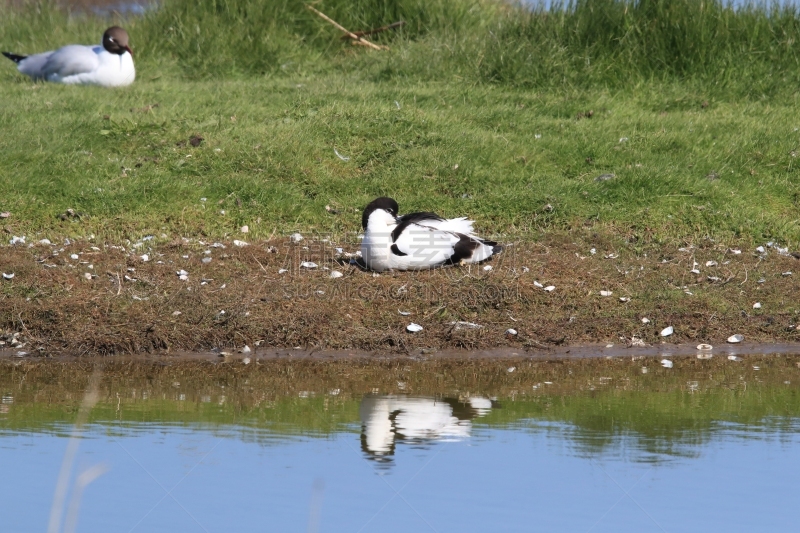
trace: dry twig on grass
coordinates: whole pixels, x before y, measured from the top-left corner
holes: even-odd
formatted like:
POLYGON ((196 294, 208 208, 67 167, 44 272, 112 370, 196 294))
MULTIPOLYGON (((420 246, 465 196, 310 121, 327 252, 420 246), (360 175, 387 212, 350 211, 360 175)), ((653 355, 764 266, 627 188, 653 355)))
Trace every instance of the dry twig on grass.
MULTIPOLYGON (((372 35, 393 29, 397 29, 405 25, 405 21, 399 21, 388 25, 373 29, 365 31, 361 31, 353 32, 353 34, 359 37, 363 37, 367 35, 372 35)), ((352 39, 351 35, 346 34, 341 37, 342 40, 348 39, 352 39)))
POLYGON ((370 47, 377 50, 388 50, 388 46, 377 45, 362 37, 348 30, 327 16, 310 5, 306 5, 307 8, 334 26, 341 31, 343 31, 347 36, 353 40, 353 44, 357 44, 370 47))

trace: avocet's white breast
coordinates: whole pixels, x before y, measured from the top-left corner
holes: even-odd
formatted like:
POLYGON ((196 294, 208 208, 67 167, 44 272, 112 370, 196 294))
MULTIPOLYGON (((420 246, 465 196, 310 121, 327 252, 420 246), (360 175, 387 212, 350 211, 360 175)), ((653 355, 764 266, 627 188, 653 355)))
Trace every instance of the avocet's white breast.
POLYGON ((390 247, 392 243, 392 231, 396 228, 397 224, 395 216, 383 209, 378 209, 369 214, 367 225, 362 242, 362 256, 368 268, 379 271, 387 270, 391 268, 389 260, 391 252, 390 247))

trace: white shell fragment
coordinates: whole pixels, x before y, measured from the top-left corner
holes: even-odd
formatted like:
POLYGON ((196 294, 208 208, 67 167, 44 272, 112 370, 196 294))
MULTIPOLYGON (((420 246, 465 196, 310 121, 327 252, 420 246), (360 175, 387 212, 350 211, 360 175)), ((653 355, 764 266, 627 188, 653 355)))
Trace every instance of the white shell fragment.
POLYGON ((513 329, 514 328, 510 328, 505 331, 505 334, 515 336, 518 334, 517 330, 513 329))
POLYGON ((660 334, 662 337, 666 337, 671 335, 675 332, 673 326, 669 326, 661 330, 660 334))
POLYGON ((727 342, 730 343, 740 343, 744 340, 744 336, 740 334, 736 334, 729 337, 728 336, 727 342))
POLYGON ((632 299, 629 297, 621 297, 620 296, 619 301, 625 303, 630 301, 632 299))
POLYGON ((700 270, 699 270, 695 268, 690 271, 690 273, 696 274, 700 274, 700 270))
POLYGON ((407 311, 404 311, 398 310, 398 313, 402 316, 409 316, 411 313, 407 311))
POLYGON ((246 345, 241 349, 241 353, 246 354, 252 353, 250 352, 252 351, 251 349, 248 345, 246 345))
POLYGON ((602 290, 599 293, 601 296, 606 297, 610 296, 614 293, 611 291, 606 290, 602 290))
POLYGON ((177 270, 176 275, 181 276, 188 276, 188 272, 182 269, 178 271, 177 270))
POLYGON ((702 352, 696 354, 696 358, 701 360, 705 360, 713 358, 713 354, 709 352, 702 352))
POLYGON ((249 357, 246 357, 242 359, 242 363, 245 365, 246 365, 250 364, 251 360, 249 357))
POLYGON ((2 275, 3 279, 8 280, 14 279, 15 273, 11 272, 13 273, 3 273, 2 275))
POLYGON ((300 267, 309 269, 313 269, 319 267, 316 263, 308 261, 305 261, 300 263, 300 267))
POLYGON ((759 246, 756 248, 756 252, 757 252, 760 254, 764 254, 766 250, 765 249, 763 246, 759 246))
POLYGON ((140 256, 140 258, 143 262, 147 262, 151 259, 150 258, 148 254, 144 254, 140 256))
POLYGON ((534 281, 533 283, 535 287, 539 288, 543 288, 544 286, 544 285, 537 281, 534 281))
POLYGON ((740 361, 741 359, 741 358, 735 355, 729 355, 727 358, 728 360, 733 361, 740 361))
POLYGON ((343 276, 343 273, 335 270, 331 272, 329 277, 334 279, 339 278, 343 276))
POLYGON ((493 269, 492 265, 487 265, 483 267, 484 272, 485 271, 489 271, 493 270, 493 269))
POLYGON ((239 240, 234 240, 233 243, 235 246, 240 247, 244 247, 250 245, 247 242, 239 240))
POLYGON ((643 324, 647 324, 651 322, 650 321, 649 318, 645 317, 644 316, 641 320, 641 321, 643 324))
POLYGON ((515 371, 516 369, 516 367, 512 366, 507 369, 507 372, 511 373, 515 371))
POLYGON ((792 274, 791 270, 786 272, 783 272, 781 275, 785 277, 791 276, 792 274))
POLYGON ((213 261, 211 257, 203 257, 201 260, 202 263, 207 264, 213 261))
POLYGON ((716 261, 710 260, 705 263, 706 268, 707 267, 713 267, 718 265, 718 263, 716 261))
POLYGON ((548 286, 547 286, 542 289, 546 292, 550 292, 554 291, 556 287, 552 285, 548 286))
POLYGON ((278 272, 279 274, 283 274, 287 272, 288 272, 288 270, 283 268, 279 269, 278 272))
POLYGON ((88 273, 84 273, 83 277, 88 280, 91 280, 92 278, 92 274, 87 272, 88 273))
POLYGON ((77 254, 71 254, 70 257, 73 260, 77 260, 79 259, 79 255, 77 254))
POLYGON ((24 236, 21 237, 17 236, 12 236, 12 239, 9 241, 11 245, 21 244, 25 244, 26 237, 24 236))
POLYGON ((249 226, 245 225, 241 227, 240 230, 241 233, 248 233, 249 231, 249 226))
POLYGON ((423 327, 415 323, 410 323, 406 328, 408 332, 415 333, 423 330, 423 327))
POLYGON ((759 302, 757 302, 753 304, 753 309, 760 309, 762 306, 763 305, 759 302))
POLYGON ((660 362, 663 368, 672 368, 673 366, 673 362, 670 360, 666 359, 662 359, 660 362))
POLYGON ((703 343, 704 344, 701 344, 697 345, 697 349, 703 351, 709 351, 713 349, 713 347, 712 345, 703 343))
POLYGON ((297 243, 303 240, 303 236, 299 233, 293 233, 289 238, 291 242, 296 243, 297 243))
POLYGON ((470 322, 462 321, 456 321, 448 323, 451 325, 457 330, 460 329, 479 329, 484 327, 479 324, 470 322))
POLYGON ((181 311, 177 311, 177 310, 172 313, 172 316, 179 316, 183 313, 181 311))

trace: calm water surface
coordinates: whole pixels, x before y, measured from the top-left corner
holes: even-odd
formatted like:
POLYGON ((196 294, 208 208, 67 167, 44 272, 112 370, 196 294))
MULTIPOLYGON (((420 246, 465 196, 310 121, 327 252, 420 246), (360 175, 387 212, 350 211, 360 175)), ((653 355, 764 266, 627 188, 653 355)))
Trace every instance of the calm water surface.
MULTIPOLYGON (((77 445, 61 527, 68 531, 70 504, 77 519, 76 532, 344 531, 362 532, 565 531, 588 532, 797 531, 798 475, 800 471, 800 422, 797 389, 779 379, 771 383, 709 388, 694 384, 674 390, 547 392, 541 382, 531 385, 532 394, 507 396, 382 393, 354 393, 338 390, 292 392, 262 400, 252 388, 239 395, 230 386, 187 389, 177 381, 104 388, 77 445)), ((18 378, 5 380, 0 415, 0 518, 3 532, 47 531, 55 489, 77 415, 78 391, 72 401, 58 402, 59 389, 33 383, 14 391, 18 378)))

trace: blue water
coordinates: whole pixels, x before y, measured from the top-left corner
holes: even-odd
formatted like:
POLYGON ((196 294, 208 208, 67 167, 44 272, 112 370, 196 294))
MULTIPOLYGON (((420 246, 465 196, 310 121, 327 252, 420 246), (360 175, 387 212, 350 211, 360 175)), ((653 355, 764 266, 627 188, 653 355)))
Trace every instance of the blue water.
MULTIPOLYGON (((85 427, 76 458, 71 496, 75 494, 74 477, 98 464, 108 469, 83 491, 76 532, 262 532, 266 531, 433 532, 498 531, 620 532, 797 531, 797 481, 800 470, 798 423, 783 421, 779 428, 718 423, 697 444, 684 443, 667 453, 656 453, 639 434, 607 435, 603 449, 585 444, 600 435, 571 425, 526 418, 509 427, 495 428, 480 424, 490 405, 476 405, 467 415, 448 411, 448 405, 432 399, 367 396, 361 405, 361 421, 327 436, 291 436, 281 432, 237 426, 133 424, 104 423, 85 427)), ((0 433, 0 518, 3 532, 46 531, 54 492, 71 428, 65 425, 46 432, 0 433)))

